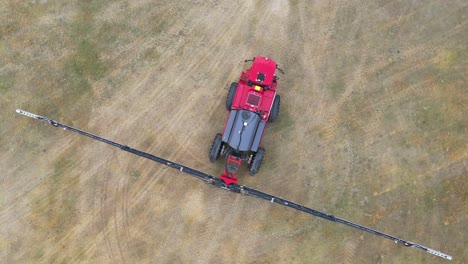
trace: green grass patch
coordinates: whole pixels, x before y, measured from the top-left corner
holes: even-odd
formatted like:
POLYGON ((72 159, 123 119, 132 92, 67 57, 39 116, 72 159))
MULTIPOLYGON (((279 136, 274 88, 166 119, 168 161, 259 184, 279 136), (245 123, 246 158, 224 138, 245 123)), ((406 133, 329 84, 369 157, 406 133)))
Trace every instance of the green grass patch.
POLYGON ((352 33, 353 33, 351 29, 354 29, 353 22, 357 19, 358 15, 358 9, 355 7, 350 5, 345 8, 340 8, 337 10, 336 21, 334 31, 335 29, 335 35, 334 33, 333 37, 339 40, 354 39, 358 36, 348 36, 352 33))
POLYGON ((350 206, 350 200, 352 199, 351 195, 352 196, 351 192, 347 191, 347 192, 342 193, 335 204, 335 207, 336 211, 342 212, 346 212, 347 210, 350 206))
POLYGON ((75 223, 78 212, 77 207, 79 196, 76 190, 78 183, 78 178, 72 176, 66 173, 71 171, 75 164, 70 157, 64 157, 55 162, 53 170, 46 180, 38 188, 31 200, 31 217, 34 219, 33 228, 39 230, 48 230, 47 240, 58 238, 71 226, 75 223))
POLYGON ((38 76, 37 93, 37 97, 43 97, 41 107, 48 110, 43 114, 53 114, 57 119, 60 118, 64 122, 70 122, 68 116, 62 117, 57 105, 66 105, 66 112, 72 112, 75 114, 74 121, 78 115, 81 119, 89 117, 89 109, 94 101, 93 95, 92 82, 102 79, 106 75, 108 67, 101 57, 102 50, 98 46, 96 38, 97 30, 97 23, 94 18, 100 9, 102 4, 97 1, 81 1, 77 4, 79 9, 76 15, 71 19, 71 24, 65 25, 65 29, 71 36, 67 44, 71 53, 62 61, 58 61, 54 70, 52 67, 51 72, 42 73, 43 76, 38 76))
POLYGON ((36 260, 37 261, 41 259, 44 255, 45 253, 43 247, 39 247, 34 249, 32 259, 36 260))
POLYGON ((139 171, 137 170, 133 170, 131 173, 132 180, 136 181, 137 180, 139 179, 141 175, 139 171))
POLYGON ((65 157, 55 162, 53 174, 50 176, 51 181, 51 185, 48 189, 48 199, 49 204, 55 204, 58 206, 49 206, 47 212, 50 223, 54 223, 57 228, 63 229, 67 223, 70 223, 70 219, 74 217, 76 214, 77 195, 73 192, 73 188, 67 188, 67 193, 62 193, 62 189, 68 184, 72 185, 74 179, 71 178, 65 173, 74 167, 74 163, 70 158, 65 157))
POLYGON ((280 112, 277 120, 273 123, 278 134, 287 139, 291 139, 292 137, 292 133, 294 129, 294 120, 290 114, 289 115, 289 111, 285 111, 285 109, 280 110, 280 112))
POLYGON ((116 42, 119 34, 124 30, 128 30, 125 26, 125 25, 107 22, 105 21, 99 26, 98 31, 97 37, 99 38, 99 45, 111 45, 111 44, 116 42))
POLYGON ((89 80, 98 80, 105 76, 107 69, 104 63, 100 58, 100 51, 94 41, 94 34, 96 31, 96 27, 94 19, 95 15, 102 5, 99 1, 79 1, 80 12, 75 17, 71 26, 73 40, 75 47, 75 52, 67 61, 64 66, 64 71, 63 73, 68 86, 73 89, 84 89, 86 90, 90 88, 89 80))
POLYGON ((162 33, 169 25, 168 21, 164 19, 160 18, 164 15, 157 14, 159 15, 155 15, 149 20, 151 21, 150 28, 150 33, 153 35, 158 35, 162 33))
POLYGON ((2 95, 12 88, 15 83, 15 74, 11 73, 6 73, 8 74, 1 74, 0 77, 0 95, 2 95))
POLYGON ((429 102, 421 102, 424 104, 418 108, 415 113, 415 120, 416 126, 420 129, 424 131, 434 131, 439 130, 447 126, 447 121, 444 113, 440 105, 433 102, 429 102))
POLYGON ((62 74, 63 76, 62 89, 65 89, 64 94, 66 95, 71 93, 75 100, 77 99, 76 97, 81 95, 91 90, 91 85, 87 77, 84 72, 82 65, 76 58, 72 58, 65 63, 62 70, 63 70, 62 74))
POLYGON ((444 71, 451 70, 453 66, 457 63, 458 57, 459 59, 461 54, 459 54, 456 50, 444 49, 440 51, 439 51, 433 59, 433 63, 437 66, 436 67, 444 71))
POLYGON ((346 89, 349 84, 345 82, 351 74, 352 75, 355 70, 355 65, 361 62, 360 61, 359 54, 349 55, 339 53, 331 55, 332 59, 328 63, 330 64, 329 67, 333 71, 328 71, 323 74, 330 75, 329 81, 326 86, 327 91, 331 95, 332 99, 337 99, 346 89))
POLYGON ((0 20, 0 40, 1 40, 8 36, 15 33, 21 29, 23 23, 29 20, 31 15, 31 11, 27 2, 28 1, 20 1, 13 3, 2 3, 0 7, 2 8, 2 14, 0 20))
POLYGON ((77 51, 72 59, 72 69, 74 72, 76 74, 83 77, 87 77, 93 80, 99 80, 104 76, 106 72, 106 68, 99 58, 99 52, 94 44, 88 39, 84 39, 79 42, 77 51))
POLYGON ((4 39, 6 36, 10 35, 19 30, 20 26, 18 22, 12 19, 6 19, 8 20, 4 22, 6 23, 0 23, 0 40, 4 39))
POLYGON ((141 59, 142 59, 149 62, 154 62, 158 61, 161 55, 155 48, 150 48, 146 50, 141 54, 141 59))
POLYGON ((330 83, 330 84, 328 88, 333 98, 336 98, 345 91, 345 85, 344 81, 340 78, 339 78, 330 83))
POLYGON ((0 17, 0 40, 6 39, 9 36, 16 33, 35 21, 36 18, 43 14, 47 12, 48 4, 37 4, 32 1, 1 1, 4 3, 0 3, 1 16, 0 17))
POLYGON ((4 205, 6 202, 6 200, 4 192, 0 192, 0 206, 4 206, 4 205))
POLYGON ((86 21, 93 20, 94 16, 102 7, 105 4, 104 1, 96 0, 80 0, 82 1, 78 1, 78 6, 80 11, 78 16, 78 20, 82 21, 86 21))
POLYGON ((71 68, 74 72, 76 74, 85 78, 89 78, 93 80, 97 80, 103 77, 106 70, 103 64, 100 60, 99 55, 99 51, 94 43, 92 38, 92 34, 94 30, 94 26, 93 21, 90 17, 88 20, 87 16, 83 17, 79 15, 77 20, 74 23, 75 35, 74 39, 76 47, 77 46, 75 54, 71 57, 71 68))
POLYGON ((440 85, 442 89, 450 88, 454 85, 459 87, 463 87, 464 83, 460 81, 465 79, 466 71, 466 64, 468 48, 466 47, 450 47, 442 50, 435 54, 431 61, 429 61, 430 65, 428 67, 432 71, 427 75, 435 79, 438 85, 440 85))

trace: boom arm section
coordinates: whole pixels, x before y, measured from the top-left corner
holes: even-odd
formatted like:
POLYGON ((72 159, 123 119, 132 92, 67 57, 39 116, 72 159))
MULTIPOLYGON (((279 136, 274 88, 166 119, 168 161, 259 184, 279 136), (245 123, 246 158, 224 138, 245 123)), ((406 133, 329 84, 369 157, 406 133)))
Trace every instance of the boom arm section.
POLYGON ((55 127, 59 127, 105 143, 121 149, 122 150, 133 154, 162 164, 178 170, 198 179, 202 180, 207 183, 229 191, 262 199, 304 212, 330 221, 339 223, 367 232, 393 241, 408 247, 413 247, 434 255, 450 260, 452 259, 452 256, 446 254, 430 248, 392 236, 376 230, 330 215, 324 213, 284 199, 249 187, 236 184, 226 184, 220 179, 205 173, 156 156, 142 151, 131 148, 127 146, 98 136, 60 123, 45 117, 28 112, 17 108, 16 112, 23 115, 51 124, 55 127))

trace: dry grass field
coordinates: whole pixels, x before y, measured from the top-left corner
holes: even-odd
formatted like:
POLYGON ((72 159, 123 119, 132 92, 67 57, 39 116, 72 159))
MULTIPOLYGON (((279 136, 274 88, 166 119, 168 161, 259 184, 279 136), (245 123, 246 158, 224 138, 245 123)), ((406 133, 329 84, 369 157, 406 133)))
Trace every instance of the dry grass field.
POLYGON ((287 73, 278 81, 282 102, 278 122, 269 125, 263 143, 267 155, 260 173, 253 178, 242 172, 240 183, 453 255, 453 263, 468 263, 468 210, 467 81, 468 5, 466 1, 327 0, 217 1, 120 0, 112 1, 84 0, 1 0, 0 10, 0 262, 5 263, 446 263, 442 259, 415 249, 408 249, 391 241, 266 202, 230 193, 205 184, 174 170, 115 149, 109 146, 16 114, 15 109, 20 108, 215 175, 222 173, 224 162, 208 163, 208 151, 215 133, 222 131, 227 114, 224 104, 228 87, 248 65, 242 61, 260 54, 275 59, 287 73))

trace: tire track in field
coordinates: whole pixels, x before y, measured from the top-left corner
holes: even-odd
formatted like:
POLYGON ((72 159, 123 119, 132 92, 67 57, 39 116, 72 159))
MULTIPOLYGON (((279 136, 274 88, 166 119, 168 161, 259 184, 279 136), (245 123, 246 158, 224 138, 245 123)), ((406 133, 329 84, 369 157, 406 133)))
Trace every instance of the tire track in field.
MULTIPOLYGON (((226 37, 226 36, 230 36, 229 32, 225 32, 224 34, 216 34, 217 36, 221 36, 214 40, 212 47, 213 46, 219 45, 224 42, 229 41, 233 38, 231 37, 226 37)), ((157 181, 156 177, 149 182, 150 183, 144 186, 147 187, 141 190, 140 191, 140 196, 144 196, 147 190, 151 188, 153 184, 151 183, 157 181)), ((184 117, 183 116, 182 114, 179 114, 175 121, 173 119, 170 123, 175 126, 180 123, 179 122, 179 120, 184 117)), ((202 64, 202 61, 196 61, 198 62, 191 64, 194 65, 190 67, 190 63, 187 71, 189 72, 191 67, 196 67, 202 64)), ((126 120, 123 126, 127 127, 129 126, 125 123, 135 122, 132 120, 126 120)), ((175 80, 177 81, 172 85, 177 86, 178 86, 178 83, 183 81, 175 80)), ((240 26, 236 27, 231 27, 231 29, 240 30, 240 26)), ((222 61, 221 59, 215 58, 214 61, 222 61)), ((160 98, 165 96, 165 94, 159 94, 160 98)), ((145 83, 143 80, 141 83, 136 85, 138 86, 145 83)), ((140 200, 137 196, 136 201, 140 200)), ((213 68, 217 67, 213 64, 213 68)), ((178 113, 182 113, 185 111, 181 111, 178 113)), ((153 96, 149 96, 150 99, 153 96)), ((139 117, 135 117, 136 120, 139 117)), ((243 23, 239 23, 239 25, 241 24, 243 23)), ((223 53, 219 53, 217 54, 221 54, 223 53)))
MULTIPOLYGON (((130 238, 130 234, 128 231, 128 221, 126 217, 125 201, 127 199, 125 190, 126 188, 126 181, 125 177, 121 179, 116 179, 114 176, 115 173, 110 172, 103 180, 102 196, 100 199, 100 206, 99 210, 100 218, 100 232, 102 234, 108 256, 109 261, 114 262, 122 262, 127 263, 132 262, 131 255, 129 258, 128 250, 125 250, 126 240, 121 240, 122 235, 120 231, 123 230, 123 237, 130 238)), ((124 175, 120 169, 120 165, 117 166, 119 174, 124 175)))
POLYGON ((104 180, 102 189, 102 195, 100 198, 100 206, 99 210, 100 218, 100 226, 101 232, 103 236, 106 248, 107 256, 110 262, 111 262, 115 263, 116 261, 115 254, 109 234, 110 231, 108 230, 109 226, 108 224, 109 222, 109 211, 111 211, 107 208, 109 207, 108 203, 108 188, 109 182, 107 178, 108 178, 107 176, 104 180))
POLYGON ((295 228, 291 230, 285 231, 273 231, 268 234, 264 234, 263 237, 266 238, 270 238, 281 239, 294 237, 302 233, 304 233, 308 232, 314 228, 315 226, 316 228, 316 224, 314 221, 310 221, 306 224, 304 224, 295 228))
MULTIPOLYGON (((88 175, 95 175, 104 177, 98 177, 100 190, 97 191, 98 195, 93 195, 94 199, 98 201, 97 206, 95 209, 85 202, 80 208, 80 225, 74 227, 66 235, 62 237, 58 243, 60 245, 80 245, 81 240, 87 237, 92 231, 88 231, 95 229, 99 239, 94 239, 92 243, 88 243, 77 252, 80 256, 89 257, 88 253, 98 249, 101 241, 106 248, 105 252, 108 254, 101 255, 112 262, 118 261, 119 257, 113 245, 112 223, 111 218, 114 210, 115 196, 112 191, 116 189, 111 183, 113 178, 112 175, 112 164, 106 162, 104 163, 96 163, 98 167, 94 166, 89 167, 88 175), (111 172, 103 174, 102 171, 108 171, 111 170, 111 172)), ((83 156, 90 156, 97 155, 91 153, 102 153, 99 148, 90 148, 89 153, 83 156)), ((53 253, 47 255, 55 256, 59 254, 62 248, 58 246, 53 253)), ((104 149, 108 146, 102 146, 104 149)), ((84 196, 81 193, 80 197, 84 196)), ((105 159, 107 157, 100 157, 105 159)))
MULTIPOLYGON (((127 118, 123 120, 122 124, 120 129, 114 130, 114 134, 124 135, 129 133, 123 129, 127 128, 132 126, 132 124, 137 123, 143 116, 147 115, 147 113, 137 108, 142 108, 137 106, 133 112, 138 114, 133 115, 132 118, 127 118)), ((170 120, 163 121, 155 120, 156 122, 152 121, 151 123, 159 124, 158 130, 165 129, 169 126, 174 126, 180 123, 184 116, 184 111, 177 111, 172 116, 170 120)), ((145 195, 150 188, 157 182, 160 176, 155 177, 151 176, 146 184, 134 195, 133 204, 139 202, 141 197, 145 195)), ((133 85, 137 90, 142 89, 147 83, 150 78, 148 74, 147 77, 142 79, 141 81, 133 85)), ((128 204, 128 192, 118 194, 119 196, 122 195, 127 196, 123 199, 127 201, 126 203, 128 204)), ((154 174, 161 175, 160 171, 164 168, 160 167, 154 174)), ((144 103, 139 105, 144 105, 148 106, 152 103, 144 103)), ((150 152, 154 152, 150 150, 145 149, 142 151, 150 152)), ((128 100, 129 98, 124 95, 123 99, 128 100)), ((126 143, 127 140, 120 140, 120 142, 126 143)), ((141 164, 144 162, 143 160, 136 163, 141 164)), ((130 98, 131 101, 138 99, 130 98)), ((116 102, 115 105, 119 105, 119 102, 116 102)), ((115 108, 112 105, 110 108, 111 109, 115 108)), ((153 149, 157 149, 157 145, 153 149)), ((128 224, 128 219, 125 220, 128 224)), ((157 151, 153 153, 159 153, 157 151)), ((151 98, 152 96, 147 97, 151 98)), ((158 95, 161 96, 161 94, 158 95)))
MULTIPOLYGON (((115 206, 112 208, 114 209, 113 214, 113 218, 114 226, 113 228, 115 239, 119 253, 120 257, 120 260, 125 263, 128 263, 127 257, 124 253, 119 233, 119 229, 120 225, 119 226, 118 216, 121 215, 118 210, 118 200, 121 200, 126 198, 124 197, 122 198, 116 198, 117 201, 114 202, 115 206)), ((117 191, 118 197, 125 196, 125 193, 122 193, 122 192, 118 190, 120 189, 118 185, 117 191)))
MULTIPOLYGON (((409 86, 404 93, 399 92, 397 96, 390 92, 386 96, 382 96, 379 101, 368 107, 367 109, 372 108, 373 112, 372 113, 370 122, 361 118, 358 118, 361 113, 353 111, 353 113, 346 113, 351 119, 358 123, 360 127, 364 128, 365 132, 366 145, 369 145, 368 141, 374 142, 378 139, 377 137, 381 128, 378 124, 383 120, 383 116, 386 112, 382 110, 388 108, 388 104, 400 103, 404 95, 413 95, 422 96, 424 91, 435 88, 433 86, 422 83, 418 83, 409 86)), ((437 49, 436 47, 441 46, 441 40, 437 40, 426 43, 417 45, 413 45, 403 50, 404 61, 400 61, 399 63, 407 64, 407 67, 412 69, 410 72, 406 71, 401 71, 387 78, 387 80, 398 80, 404 79, 416 71, 421 70, 431 63, 426 60, 432 58, 430 54, 434 54, 437 49)), ((365 73, 364 78, 374 76, 378 72, 383 70, 394 62, 385 54, 381 56, 380 60, 369 66, 365 73)), ((342 100, 348 98, 349 93, 346 91, 338 103, 338 107, 349 100, 342 100)), ((372 14, 370 18, 374 20, 376 11, 369 10, 369 14, 372 14)), ((333 124, 339 123, 336 117, 335 120, 332 120, 333 124)), ((407 17, 414 15, 414 11, 406 16, 407 17)), ((328 133, 329 137, 333 136, 333 133, 328 133)), ((371 21, 365 21, 366 24, 370 24, 371 21)), ((400 44, 404 47, 404 43, 400 44)))
MULTIPOLYGON (((292 138, 300 140, 293 140, 284 133, 279 134, 280 139, 275 144, 281 146, 281 153, 274 153, 279 156, 278 163, 278 170, 283 172, 277 174, 276 181, 269 180, 269 185, 273 190, 290 193, 300 199, 309 195, 314 189, 305 187, 297 189, 298 181, 292 181, 281 175, 296 175, 305 180, 310 179, 314 176, 305 171, 313 170, 319 166, 313 159, 315 146, 313 139, 309 137, 311 129, 322 125, 323 113, 330 110, 324 108, 326 104, 326 96, 323 91, 324 79, 321 71, 323 58, 328 47, 333 43, 332 32, 334 21, 338 7, 335 2, 319 2, 309 3, 305 1, 289 1, 289 7, 288 28, 286 36, 277 36, 281 39, 289 40, 285 53, 287 57, 286 73, 282 79, 281 85, 292 85, 283 90, 289 116, 280 113, 280 118, 290 118, 294 124, 288 125, 291 130, 292 138), (281 169, 285 161, 291 165, 285 170, 281 169), (298 194, 303 192, 304 196, 298 194), (314 147, 304 147, 308 145, 314 147)), ((300 231, 308 230, 308 225, 304 227, 295 227, 300 231)), ((296 234, 296 231, 292 230, 286 233, 296 234)), ((302 180, 298 180, 300 185, 302 180)))
MULTIPOLYGON (((210 43, 213 43, 205 49, 210 50, 215 50, 215 53, 210 53, 211 57, 203 56, 200 57, 195 55, 196 59, 191 62, 187 62, 187 74, 200 67, 206 70, 207 74, 210 75, 219 70, 216 69, 221 67, 220 63, 227 60, 230 61, 235 61, 239 59, 226 59, 226 55, 228 57, 238 56, 236 54, 228 55, 221 51, 216 52, 216 47, 226 45, 224 44, 232 42, 237 32, 241 30, 245 22, 240 19, 235 21, 230 21, 231 25, 228 31, 215 33, 216 37, 211 39, 210 43), (212 61, 211 65, 204 65, 212 61)), ((214 229, 210 228, 205 234, 210 236, 210 242, 197 257, 199 263, 203 263, 206 260, 212 259, 213 253, 214 252, 218 251, 220 242, 224 240, 223 230, 231 229, 236 224, 232 221, 228 220, 229 221, 221 221, 222 225, 217 225, 214 229)), ((235 210, 231 210, 225 218, 234 219, 238 219, 239 211, 235 210)), ((163 251, 170 245, 172 240, 166 240, 162 248, 163 251)), ((196 102, 203 98, 198 94, 192 101, 196 102)), ((183 151, 181 146, 177 151, 177 153, 183 151)), ((178 126, 181 124, 173 123, 172 126, 178 126)), ((213 107, 218 107, 216 103, 213 107)), ((239 12, 233 12, 234 15, 239 12)), ((249 10, 247 7, 245 10, 249 10)), ((240 18, 243 16, 237 16, 240 18)), ((214 78, 220 78, 219 76, 214 78)))
MULTIPOLYGON (((468 154, 460 152, 455 158, 446 162, 441 165, 431 169, 423 173, 417 175, 411 178, 411 182, 423 181, 427 184, 428 180, 425 180, 426 177, 430 177, 434 178, 434 175, 437 175, 438 172, 455 167, 455 168, 460 167, 460 171, 466 171, 466 162, 468 159, 468 154)), ((393 185, 388 186, 382 191, 373 193, 373 196, 380 196, 387 193, 398 189, 400 186, 409 184, 406 182, 401 182, 393 185)), ((453 177, 457 176, 456 173, 445 177, 453 177)), ((439 177, 437 181, 441 180, 439 177)))
POLYGON ((338 258, 337 263, 348 264, 352 264, 355 257, 356 249, 358 245, 358 240, 347 237, 348 238, 344 238, 341 242, 338 250, 341 250, 341 252, 338 256, 338 258))
MULTIPOLYGON (((338 183, 341 185, 346 184, 351 179, 356 157, 355 152, 356 147, 350 140, 347 134, 347 129, 343 124, 352 120, 358 120, 357 116, 352 116, 356 111, 356 106, 350 103, 353 93, 363 88, 362 82, 367 72, 368 56, 365 52, 362 55, 357 57, 356 62, 353 62, 352 67, 345 64, 342 74, 338 72, 336 76, 331 76, 331 78, 342 79, 344 84, 344 89, 337 97, 334 103, 330 97, 331 93, 326 87, 319 87, 317 93, 317 111, 311 111, 310 115, 314 117, 315 126, 318 126, 324 144, 320 147, 324 162, 319 166, 323 166, 325 176, 330 177, 339 171, 343 171, 345 180, 338 183), (343 168, 336 168, 336 144, 344 147, 344 162, 346 166, 343 168), (343 106, 347 105, 346 120, 343 120, 343 106), (336 133, 341 132, 342 138, 338 140, 336 133)), ((339 21, 342 11, 351 8, 346 4, 334 2, 329 2, 326 7, 320 6, 327 11, 325 18, 320 18, 327 21, 327 30, 321 32, 327 40, 327 46, 322 46, 319 50, 332 52, 324 55, 319 54, 319 61, 323 61, 335 52, 347 54, 351 57, 353 52, 358 52, 364 49, 360 42, 343 42, 339 46, 335 36, 339 21)), ((358 25, 367 23, 368 17, 356 17, 351 23, 353 31, 347 32, 347 36, 356 34, 359 29, 358 25)), ((323 85, 329 86, 335 80, 328 77, 324 78, 317 73, 317 78, 321 78, 323 85)), ((330 66, 326 68, 334 68, 330 66)))
MULTIPOLYGON (((132 207, 136 204, 140 202, 145 195, 147 195, 148 191, 154 188, 154 186, 160 179, 166 173, 164 173, 168 168, 162 164, 153 163, 154 165, 153 169, 148 171, 147 174, 152 174, 145 177, 145 182, 144 186, 142 186, 132 194, 132 201, 129 207, 132 207)), ((175 127, 179 124, 183 123, 184 119, 184 111, 178 111, 175 117, 171 119, 173 121, 165 125, 160 125, 166 130, 171 131, 175 131, 175 127)), ((183 145, 178 143, 175 149, 172 145, 172 150, 170 155, 162 157, 166 159, 177 161, 176 157, 177 157, 179 153, 183 152, 183 145)), ((158 144, 156 145, 149 150, 142 150, 160 156, 161 151, 159 149, 158 144)), ((150 161, 143 159, 136 162, 136 167, 141 167, 145 162, 146 164, 150 161)), ((162 144, 168 144, 165 146, 170 146, 170 142, 166 139, 163 141, 158 140, 158 142, 162 142, 162 144)), ((174 171, 175 174, 179 172, 174 171)), ((173 139, 172 135, 170 139, 173 139)))
MULTIPOLYGON (((127 198, 125 190, 126 186, 126 180, 124 176, 123 178, 117 180, 117 184, 112 186, 112 190, 116 190, 112 194, 111 202, 109 202, 111 209, 107 209, 106 205, 104 210, 110 211, 105 215, 106 219, 104 221, 106 225, 104 234, 106 241, 109 245, 111 252, 118 252, 118 261, 125 263, 130 263, 129 257, 128 250, 125 250, 126 241, 131 237, 128 231, 128 222, 126 218, 125 202, 127 198), (126 239, 122 241, 120 230, 122 230, 126 239)), ((122 171, 120 166, 117 166, 117 170, 121 175, 125 175, 122 171)), ((106 177, 106 186, 110 180, 114 177, 106 177)), ((114 261, 117 256, 113 255, 114 261)))
MULTIPOLYGON (((305 28, 303 26, 304 20, 304 16, 301 12, 294 15, 289 22, 297 33, 292 35, 297 41, 289 40, 295 47, 288 47, 285 45, 275 45, 278 54, 284 54, 286 49, 290 48, 297 51, 292 57, 297 58, 299 64, 303 63, 302 58, 298 55, 304 50, 303 41, 305 28)), ((266 38, 260 30, 268 26, 273 27, 281 21, 274 16, 272 16, 278 6, 260 5, 255 13, 259 14, 258 17, 258 24, 256 27, 258 31, 251 33, 259 39, 266 38), (277 21, 273 22, 267 19, 273 17, 277 21)), ((241 228, 237 226, 236 229, 247 229, 248 235, 242 236, 242 243, 238 245, 240 251, 251 251, 255 242, 262 240, 262 233, 250 232, 249 226, 241 228)), ((242 217, 240 216, 245 209, 235 212, 230 212, 230 214, 226 216, 226 219, 232 219, 222 221, 222 226, 215 228, 213 233, 217 234, 223 230, 231 230, 242 217)), ((200 259, 200 264, 207 260, 213 259, 211 252, 215 252, 219 250, 219 244, 226 240, 223 236, 218 235, 214 239, 210 238, 211 243, 209 249, 205 251, 200 259)), ((260 205, 261 211, 256 213, 262 213, 255 216, 256 221, 261 221, 268 218, 268 209, 266 209, 265 205, 260 205)), ((289 237, 301 232, 304 229, 299 228, 295 230, 287 232, 285 235, 289 237)), ((278 34, 283 34, 286 32, 281 32, 278 34)), ((270 186, 273 181, 269 181, 270 186)), ((244 223, 239 223, 239 225, 244 225, 244 223)), ((283 35, 278 38, 282 39, 283 35)), ((299 7, 297 11, 301 11, 299 7)), ((276 58, 274 59, 278 60, 281 58, 276 58)), ((251 228, 254 228, 253 223, 251 228)), ((283 63, 288 60, 280 62, 283 63)), ((270 236, 275 234, 270 234, 270 236)))
MULTIPOLYGON (((363 52, 362 56, 359 56, 359 61, 346 71, 343 77, 345 85, 345 89, 339 96, 336 103, 333 103, 329 110, 325 113, 320 112, 321 115, 325 116, 324 120, 326 121, 324 137, 327 141, 331 141, 335 136, 335 128, 339 126, 341 122, 340 119, 342 119, 340 111, 343 105, 351 100, 351 94, 362 86, 363 77, 368 70, 366 66, 368 54, 363 52)), ((342 46, 337 48, 341 52, 349 54, 356 50, 360 51, 364 47, 355 45, 360 45, 360 43, 347 42, 342 46)), ((334 9, 335 20, 337 19, 339 9, 347 9, 347 6, 339 6, 333 5, 334 9)), ((352 22, 353 25, 370 23, 367 21, 362 21, 366 18, 360 18, 362 19, 357 19, 352 22)), ((357 31, 359 27, 355 26, 355 31, 357 31)), ((351 36, 356 33, 350 32, 351 36)))
MULTIPOLYGON (((76 216, 73 216, 73 218, 79 219, 80 225, 78 226, 71 226, 69 230, 61 235, 56 237, 53 244, 57 247, 52 248, 40 257, 39 262, 47 262, 51 259, 60 259, 64 260, 66 258, 63 254, 65 247, 67 254, 69 254, 70 246, 76 244, 78 239, 89 226, 90 222, 93 222, 94 217, 89 215, 89 214, 93 212, 85 211, 89 207, 85 205, 86 206, 79 206, 75 209, 79 212, 76 216)), ((84 179, 83 175, 77 176, 79 173, 79 169, 72 164, 73 168, 66 169, 70 171, 67 175, 76 175, 72 178, 72 182, 68 181, 63 187, 63 192, 69 188, 68 186, 80 184, 84 179)), ((91 243, 80 251, 80 255, 84 254, 94 247, 94 243, 91 243)), ((48 178, 53 177, 54 172, 50 172, 45 178, 48 182, 48 178)), ((52 155, 55 157, 59 157, 67 154, 62 151, 62 154, 52 155)), ((43 243, 48 243, 52 240, 49 236, 43 243)), ((83 193, 81 192, 77 197, 81 198, 83 193)), ((79 153, 81 148, 80 147, 78 151, 79 153)), ((82 162, 76 162, 77 164, 82 162)), ((77 145, 75 144, 69 144, 72 145, 77 145)), ((57 161, 58 159, 54 159, 57 161)))
MULTIPOLYGON (((35 177, 41 173, 49 172, 45 175, 41 175, 42 179, 38 181, 34 180, 26 182, 22 186, 25 191, 21 193, 17 192, 14 193, 11 198, 8 195, 6 199, 10 202, 0 208, 0 225, 3 225, 11 221, 12 214, 17 216, 15 218, 19 219, 22 218, 30 213, 31 207, 36 203, 40 203, 37 201, 29 201, 29 199, 25 199, 25 197, 29 197, 35 194, 37 188, 39 188, 50 181, 50 178, 53 173, 53 170, 49 169, 44 171, 42 170, 33 170, 35 177)), ((66 149, 62 148, 57 145, 54 149, 48 150, 48 154, 52 157, 61 156, 66 153, 66 149)), ((69 138, 65 138, 61 141, 62 145, 73 145, 76 140, 70 137, 69 138)), ((40 163, 33 162, 34 167, 40 167, 40 163)), ((1 172, 8 175, 13 173, 9 171, 3 171, 1 172)), ((11 168, 13 172, 14 171, 12 166, 7 166, 7 168, 11 168)), ((44 196, 41 201, 48 197, 44 196)), ((5 186, 9 185, 5 182, 5 186)), ((13 163, 12 161, 9 162, 13 163)))
MULTIPOLYGON (((183 106, 178 108, 178 110, 171 116, 170 120, 162 121, 160 127, 168 131, 174 131, 183 123, 185 123, 186 113, 189 109, 194 107, 194 102, 198 101, 197 98, 199 98, 203 95, 194 95, 195 98, 183 106)), ((180 86, 189 81, 189 73, 207 61, 207 55, 203 55, 201 60, 199 56, 194 56, 193 62, 186 62, 187 66, 182 73, 178 72, 185 78, 178 78, 171 84, 176 87, 180 86)), ((153 188, 154 183, 157 182, 159 177, 152 177, 145 186, 134 195, 132 205, 139 202, 144 195, 146 195, 147 191, 153 188)), ((217 34, 218 38, 214 41, 212 46, 215 46, 222 42, 230 41, 230 37, 225 36, 230 36, 229 32, 223 32, 226 34, 217 34)), ((129 127, 131 123, 133 123, 140 119, 142 114, 140 114, 129 120, 125 120, 123 127, 129 127)), ((168 92, 163 94, 157 92, 152 93, 154 94, 147 97, 152 98, 156 97, 164 98, 173 95, 168 92)), ((169 158, 176 156, 183 151, 182 144, 178 148, 174 149, 173 153, 169 158)), ((143 80, 135 85, 139 86, 143 86, 147 85, 147 80, 143 80)), ((231 30, 240 30, 240 27, 231 27, 231 30)), ((159 172, 165 168, 161 167, 155 174, 162 174, 157 172, 159 172)), ((142 102, 142 105, 151 105, 150 103, 146 104, 142 102)), ((211 47, 207 48, 211 50, 211 47)))
MULTIPOLYGON (((43 246, 42 249, 53 242, 57 247, 48 248, 40 257, 41 262, 46 262, 51 258, 57 258, 62 249, 66 247, 69 240, 76 236, 75 228, 71 223, 62 219, 67 218, 78 219, 80 214, 74 215, 79 210, 73 207, 71 215, 61 215, 65 197, 64 192, 68 190, 72 191, 72 195, 77 198, 74 187, 80 184, 80 178, 77 174, 71 172, 76 171, 76 165, 80 163, 80 159, 70 154, 69 149, 60 147, 57 151, 57 154, 52 156, 61 158, 56 158, 51 162, 54 166, 37 187, 26 195, 25 199, 28 212, 24 214, 21 218, 29 219, 30 224, 34 226, 32 229, 44 229, 49 231, 44 237, 39 235, 32 241, 42 243, 26 247, 29 249, 43 246), (42 204, 47 204, 44 209, 42 204), (40 194, 46 193, 46 196, 40 194), (39 199, 38 195, 42 195, 39 199), (71 228, 69 230, 64 228, 71 228), (41 207, 35 208, 37 206, 41 207)), ((25 251, 23 257, 31 257, 30 252, 25 251)), ((26 227, 25 233, 29 232, 31 227, 26 227)), ((75 148, 79 152, 81 148, 75 148)), ((70 143, 72 146, 77 144, 70 143)))
MULTIPOLYGON (((121 209, 123 217, 123 225, 125 236, 125 248, 128 250, 125 252, 129 252, 128 256, 130 260, 129 262, 136 263, 137 261, 134 257, 130 250, 130 253, 129 251, 130 247, 128 241, 129 239, 133 239, 132 233, 130 232, 129 215, 128 209, 129 201, 128 203, 129 197, 129 190, 131 182, 133 179, 127 176, 126 181, 124 177, 123 193, 122 196, 121 209)), ((121 174, 125 175, 123 172, 121 174)))

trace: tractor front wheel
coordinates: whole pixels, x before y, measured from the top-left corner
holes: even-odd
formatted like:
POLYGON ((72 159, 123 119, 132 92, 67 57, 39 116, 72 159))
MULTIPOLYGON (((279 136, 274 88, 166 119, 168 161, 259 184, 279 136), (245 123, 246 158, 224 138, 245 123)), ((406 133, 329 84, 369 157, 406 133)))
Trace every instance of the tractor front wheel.
POLYGON ((214 162, 219 159, 222 147, 222 136, 219 132, 215 137, 212 144, 209 154, 209 158, 210 162, 214 162))
POLYGON ((276 96, 273 103, 270 113, 268 121, 270 122, 274 122, 277 118, 279 114, 280 106, 280 95, 276 95, 276 96))
POLYGON ((226 102, 226 107, 228 111, 230 111, 232 106, 233 101, 234 99, 238 84, 237 82, 233 82, 231 85, 227 95, 226 102))
POLYGON ((260 169, 265 153, 265 149, 264 149, 260 147, 256 153, 255 153, 253 158, 249 167, 249 172, 251 176, 255 175, 260 169))

